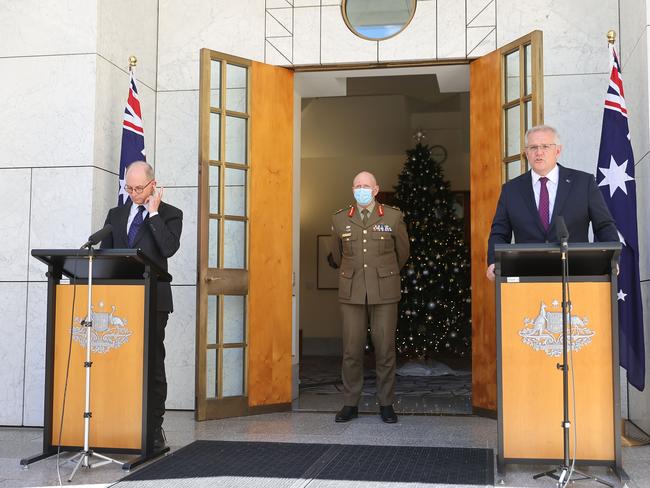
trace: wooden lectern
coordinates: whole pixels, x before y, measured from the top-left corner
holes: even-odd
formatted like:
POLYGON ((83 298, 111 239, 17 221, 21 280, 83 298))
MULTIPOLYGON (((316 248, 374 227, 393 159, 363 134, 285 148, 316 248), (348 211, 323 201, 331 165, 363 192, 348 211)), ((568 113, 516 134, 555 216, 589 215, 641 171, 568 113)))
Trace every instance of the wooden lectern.
MULTIPOLYGON (((136 459, 123 465, 127 470, 170 449, 153 450, 153 428, 149 425, 148 386, 152 380, 154 343, 156 330, 154 326, 157 314, 157 282, 171 280, 171 276, 162 270, 139 249, 93 249, 91 354, 90 423, 89 446, 97 451, 140 454, 136 459)), ((43 453, 20 461, 23 466, 55 454, 60 441, 61 451, 78 451, 84 447, 85 329, 81 322, 87 318, 88 249, 74 250, 32 250, 32 255, 48 265, 47 317, 43 453), (70 280, 69 285, 60 281, 65 277, 70 280)))
MULTIPOLYGON (((562 271, 559 244, 497 244, 495 249, 497 340, 498 442, 497 466, 500 473, 504 472, 506 463, 554 464, 563 460, 563 401, 562 370, 557 367, 562 361, 562 271)), ((621 247, 620 243, 570 243, 568 252, 570 317, 568 347, 569 379, 574 378, 575 398, 569 381, 570 457, 574 457, 574 431, 577 435, 576 465, 610 465, 621 477, 619 358, 616 269, 621 247)))

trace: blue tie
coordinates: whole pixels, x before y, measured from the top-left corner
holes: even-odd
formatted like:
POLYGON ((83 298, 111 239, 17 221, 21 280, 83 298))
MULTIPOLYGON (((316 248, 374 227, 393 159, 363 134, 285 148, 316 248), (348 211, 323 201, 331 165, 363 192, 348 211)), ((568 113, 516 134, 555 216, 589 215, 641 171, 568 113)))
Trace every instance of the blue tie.
POLYGON ((128 232, 128 242, 129 248, 133 248, 135 239, 137 235, 139 230, 143 223, 143 213, 145 209, 144 205, 140 205, 136 214, 132 222, 128 232))

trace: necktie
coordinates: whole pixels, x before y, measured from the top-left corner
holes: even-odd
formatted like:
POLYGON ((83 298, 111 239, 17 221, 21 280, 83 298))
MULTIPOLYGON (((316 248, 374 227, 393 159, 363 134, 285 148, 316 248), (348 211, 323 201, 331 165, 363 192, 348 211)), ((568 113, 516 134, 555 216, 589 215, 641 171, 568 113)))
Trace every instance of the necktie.
POLYGON ((143 213, 145 209, 144 205, 140 205, 136 214, 132 222, 128 232, 128 242, 129 248, 133 247, 136 236, 139 230, 143 223, 143 213))
POLYGON ((543 227, 546 232, 549 226, 549 195, 547 185, 548 178, 543 177, 539 179, 540 183, 540 192, 539 205, 538 209, 541 222, 543 227))
POLYGON ((368 217, 368 211, 367 209, 363 209, 362 212, 362 221, 364 225, 367 223, 368 217))

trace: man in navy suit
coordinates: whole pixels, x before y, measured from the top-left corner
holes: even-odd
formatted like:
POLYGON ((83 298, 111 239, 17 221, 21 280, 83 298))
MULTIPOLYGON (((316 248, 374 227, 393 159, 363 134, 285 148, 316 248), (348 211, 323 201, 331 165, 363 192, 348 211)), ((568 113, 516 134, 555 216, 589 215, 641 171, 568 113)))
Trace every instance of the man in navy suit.
MULTIPOLYGON (((182 211, 174 206, 162 202, 163 188, 157 189, 153 169, 147 162, 137 161, 128 165, 125 176, 125 189, 131 200, 124 205, 112 208, 108 213, 105 224, 112 224, 112 232, 101 243, 101 248, 139 248, 163 270, 168 271, 167 259, 175 254, 179 248, 182 228, 182 211)), ((170 282, 158 283, 157 317, 154 330, 150 330, 155 336, 153 383, 149 388, 151 405, 150 424, 153 430, 154 449, 161 449, 166 445, 162 427, 167 391, 167 386, 164 362, 165 356, 164 339, 169 313, 174 312, 170 282)))
POLYGON ((591 222, 595 238, 602 242, 619 241, 618 230, 592 174, 567 168, 558 164, 557 161, 562 149, 557 131, 552 127, 543 125, 530 128, 526 134, 526 156, 531 170, 503 185, 491 229, 488 245, 488 266, 486 274, 490 280, 494 280, 494 246, 498 243, 510 243, 513 235, 516 243, 532 243, 557 242, 557 216, 563 216, 570 235, 569 242, 587 242, 589 225, 591 222))

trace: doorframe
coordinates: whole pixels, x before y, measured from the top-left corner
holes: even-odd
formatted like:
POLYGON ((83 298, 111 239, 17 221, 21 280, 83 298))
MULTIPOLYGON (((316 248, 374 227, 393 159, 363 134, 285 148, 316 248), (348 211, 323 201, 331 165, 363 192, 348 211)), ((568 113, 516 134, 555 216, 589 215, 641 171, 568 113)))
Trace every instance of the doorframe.
MULTIPOLYGON (((292 398, 295 402, 299 396, 300 338, 300 280, 301 276, 300 267, 300 258, 301 254, 300 241, 301 228, 300 224, 301 204, 300 193, 301 169, 301 132, 302 97, 298 76, 294 85, 294 114, 293 205, 293 254, 292 258, 293 266, 293 296, 294 304, 292 312, 292 335, 293 339, 292 376, 292 398)), ((397 61, 374 63, 347 63, 320 65, 283 66, 294 71, 296 75, 307 73, 357 71, 366 70, 370 72, 378 70, 416 68, 429 68, 464 65, 469 66, 474 59, 459 58, 446 60, 397 61)), ((406 76, 414 73, 405 73, 397 76, 406 76)), ((469 90, 469 70, 468 72, 468 92, 469 90)))

